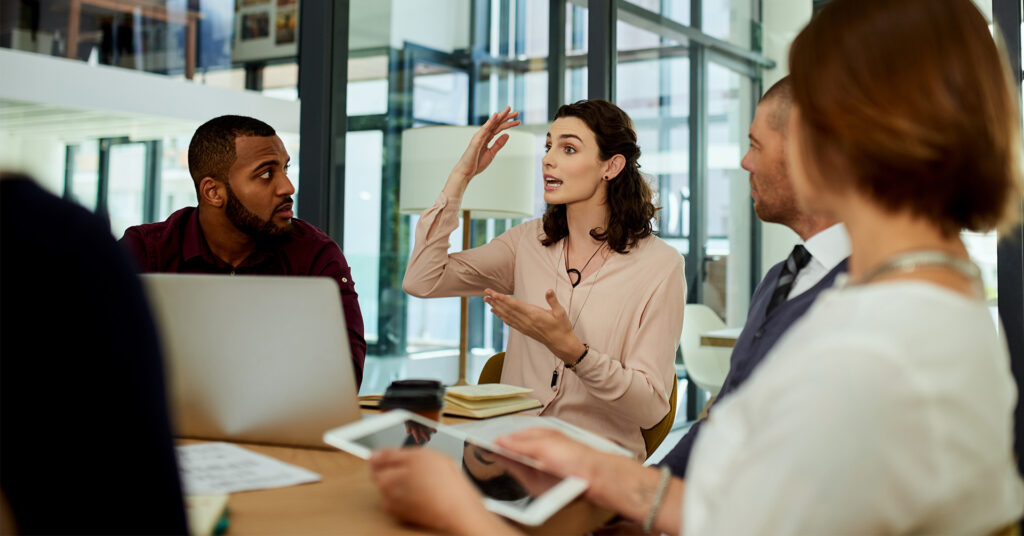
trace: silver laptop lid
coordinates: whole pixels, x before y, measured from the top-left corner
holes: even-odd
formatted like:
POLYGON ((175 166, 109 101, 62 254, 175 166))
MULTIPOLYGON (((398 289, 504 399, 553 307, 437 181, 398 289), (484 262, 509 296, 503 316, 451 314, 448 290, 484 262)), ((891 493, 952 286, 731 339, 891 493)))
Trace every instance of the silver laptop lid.
POLYGON ((325 447, 322 438, 324 431, 360 418, 352 361, 337 283, 333 279, 312 277, 143 274, 143 280, 161 339, 177 436, 261 443, 325 447))

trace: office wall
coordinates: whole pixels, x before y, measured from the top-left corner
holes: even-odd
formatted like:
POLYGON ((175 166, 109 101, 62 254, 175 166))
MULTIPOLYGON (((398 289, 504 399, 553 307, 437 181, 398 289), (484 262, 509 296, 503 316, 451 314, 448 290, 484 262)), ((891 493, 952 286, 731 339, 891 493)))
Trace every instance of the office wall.
POLYGON ((30 137, 12 136, 0 130, 0 169, 7 171, 15 171, 25 173, 34 177, 44 188, 58 196, 63 194, 65 145, 55 137, 51 136, 30 137))

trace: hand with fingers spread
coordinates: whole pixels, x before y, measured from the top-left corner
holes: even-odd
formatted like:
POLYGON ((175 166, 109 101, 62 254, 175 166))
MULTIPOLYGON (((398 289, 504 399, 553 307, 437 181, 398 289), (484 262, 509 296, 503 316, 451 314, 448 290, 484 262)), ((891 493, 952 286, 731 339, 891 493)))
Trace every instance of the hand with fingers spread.
POLYGON ((485 170, 508 140, 508 134, 503 134, 496 139, 493 138, 503 131, 518 125, 522 122, 517 119, 519 112, 511 110, 511 106, 502 111, 492 115, 473 136, 466 150, 454 167, 443 190, 448 196, 461 197, 467 185, 472 178, 485 170))
POLYGON ((527 303, 486 288, 484 301, 490 305, 495 315, 512 328, 544 344, 560 359, 567 364, 574 364, 587 349, 573 331, 572 325, 565 310, 558 301, 553 290, 548 289, 544 295, 551 309, 547 309, 527 303))

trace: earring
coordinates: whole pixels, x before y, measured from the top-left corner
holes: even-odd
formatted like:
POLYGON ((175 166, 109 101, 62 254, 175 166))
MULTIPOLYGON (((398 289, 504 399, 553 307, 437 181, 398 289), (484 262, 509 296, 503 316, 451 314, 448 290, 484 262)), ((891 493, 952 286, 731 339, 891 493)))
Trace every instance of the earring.
POLYGON ((607 182, 611 179, 607 176, 603 177, 603 179, 606 183, 607 182))

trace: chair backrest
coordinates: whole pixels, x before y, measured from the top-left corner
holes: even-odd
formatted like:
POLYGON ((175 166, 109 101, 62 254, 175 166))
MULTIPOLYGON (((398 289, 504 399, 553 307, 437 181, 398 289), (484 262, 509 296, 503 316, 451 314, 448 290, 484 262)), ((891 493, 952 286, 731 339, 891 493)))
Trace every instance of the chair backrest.
POLYGON ((717 395, 728 373, 731 349, 701 346, 700 339, 702 333, 725 328, 725 324, 712 309, 702 304, 686 304, 684 314, 684 320, 681 338, 681 349, 688 376, 697 386, 713 395, 717 395))
POLYGON ((478 384, 500 383, 501 375, 505 356, 505 352, 501 352, 494 355, 488 359, 483 368, 479 377, 478 384))
MULTIPOLYGON (((674 421, 677 405, 677 396, 678 380, 675 380, 670 397, 670 409, 663 419, 653 427, 642 431, 648 457, 660 445, 671 430, 674 421)), ((489 358, 485 364, 478 379, 478 384, 500 383, 502 369, 505 356, 505 352, 500 352, 489 358)))
POLYGON ((674 423, 677 405, 678 378, 675 378, 669 399, 670 405, 669 411, 661 421, 652 428, 641 430, 645 442, 647 458, 653 453, 664 440, 671 430, 674 423))

